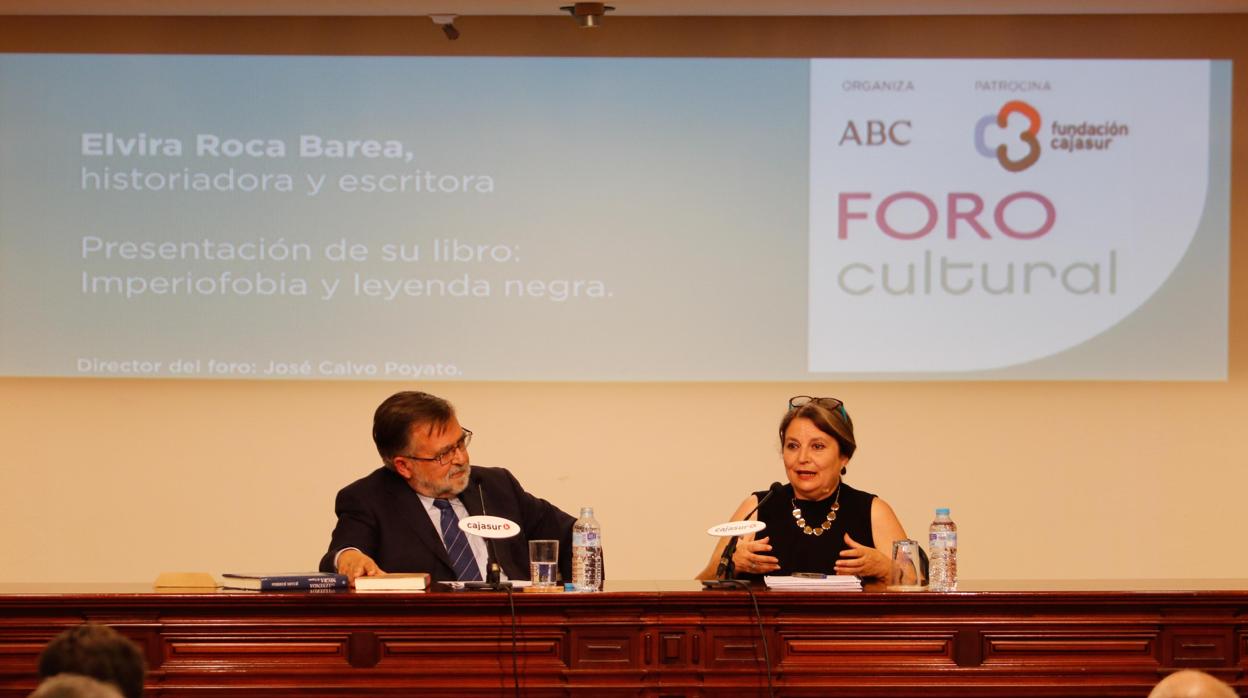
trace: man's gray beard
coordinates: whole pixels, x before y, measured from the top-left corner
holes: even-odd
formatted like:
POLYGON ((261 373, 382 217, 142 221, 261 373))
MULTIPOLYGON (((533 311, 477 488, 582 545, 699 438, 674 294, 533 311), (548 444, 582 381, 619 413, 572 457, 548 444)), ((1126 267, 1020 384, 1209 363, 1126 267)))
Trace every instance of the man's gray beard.
MULTIPOLYGON (((444 498, 457 497, 466 489, 470 479, 470 474, 471 470, 470 466, 465 466, 461 484, 459 478, 449 476, 442 481, 446 484, 435 488, 430 486, 430 489, 435 491, 434 498, 444 498)), ((426 483, 431 485, 434 483, 426 483)))

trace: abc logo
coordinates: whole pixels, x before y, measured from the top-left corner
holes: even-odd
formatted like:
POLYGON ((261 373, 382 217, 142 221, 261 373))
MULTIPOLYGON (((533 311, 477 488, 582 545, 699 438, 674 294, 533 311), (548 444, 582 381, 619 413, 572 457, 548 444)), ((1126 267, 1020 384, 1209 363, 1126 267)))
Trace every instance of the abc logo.
POLYGON ((860 146, 877 146, 888 145, 905 146, 910 143, 910 136, 911 122, 907 120, 899 120, 888 123, 882 120, 870 119, 860 123, 851 119, 846 125, 837 146, 843 146, 848 143, 860 146))

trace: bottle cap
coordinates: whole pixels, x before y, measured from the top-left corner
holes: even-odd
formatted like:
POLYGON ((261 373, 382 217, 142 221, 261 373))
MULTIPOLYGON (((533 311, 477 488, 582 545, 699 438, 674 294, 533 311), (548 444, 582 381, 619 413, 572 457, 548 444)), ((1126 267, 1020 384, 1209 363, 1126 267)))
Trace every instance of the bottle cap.
POLYGON ((950 511, 949 508, 936 508, 936 515, 949 515, 950 511))

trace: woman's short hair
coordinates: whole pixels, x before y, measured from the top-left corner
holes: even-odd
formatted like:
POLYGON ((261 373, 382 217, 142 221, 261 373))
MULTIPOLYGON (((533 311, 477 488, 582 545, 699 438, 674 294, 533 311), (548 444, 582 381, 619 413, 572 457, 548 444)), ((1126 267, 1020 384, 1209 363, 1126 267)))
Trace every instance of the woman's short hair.
POLYGON ((817 398, 796 407, 791 407, 784 416, 779 427, 779 438, 783 446, 787 429, 794 419, 803 418, 810 420, 816 427, 836 440, 841 454, 848 458, 852 457, 856 448, 852 421, 843 404, 838 400, 827 398, 817 398))

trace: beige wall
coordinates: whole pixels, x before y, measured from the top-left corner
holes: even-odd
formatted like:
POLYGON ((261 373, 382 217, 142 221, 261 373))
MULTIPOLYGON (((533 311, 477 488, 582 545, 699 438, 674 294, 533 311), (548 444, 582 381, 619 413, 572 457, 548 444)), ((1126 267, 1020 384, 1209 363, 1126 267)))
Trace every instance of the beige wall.
POLYGON ((1235 59, 1230 380, 1223 383, 994 382, 791 384, 436 384, 58 379, 0 379, 0 522, 6 554, 0 581, 145 581, 165 570, 279 570, 312 568, 328 540, 334 491, 375 466, 369 431, 372 408, 393 390, 420 386, 449 397, 474 432, 473 462, 509 466, 529 488, 568 510, 591 503, 604 526, 610 577, 687 578, 703 565, 712 542, 702 529, 725 518, 747 492, 782 478, 774 430, 788 396, 798 393, 840 396, 853 412, 861 446, 848 480, 890 500, 911 535, 922 537, 933 506, 950 505, 961 529, 963 578, 1248 577, 1248 558, 1238 537, 1248 479, 1248 449, 1237 441, 1248 428, 1244 285, 1248 203, 1247 15, 1217 17, 690 19, 611 19, 600 32, 576 32, 566 18, 464 18, 460 42, 448 44, 427 20, 0 18, 0 51, 105 51, 618 55, 1178 57, 1235 59))

